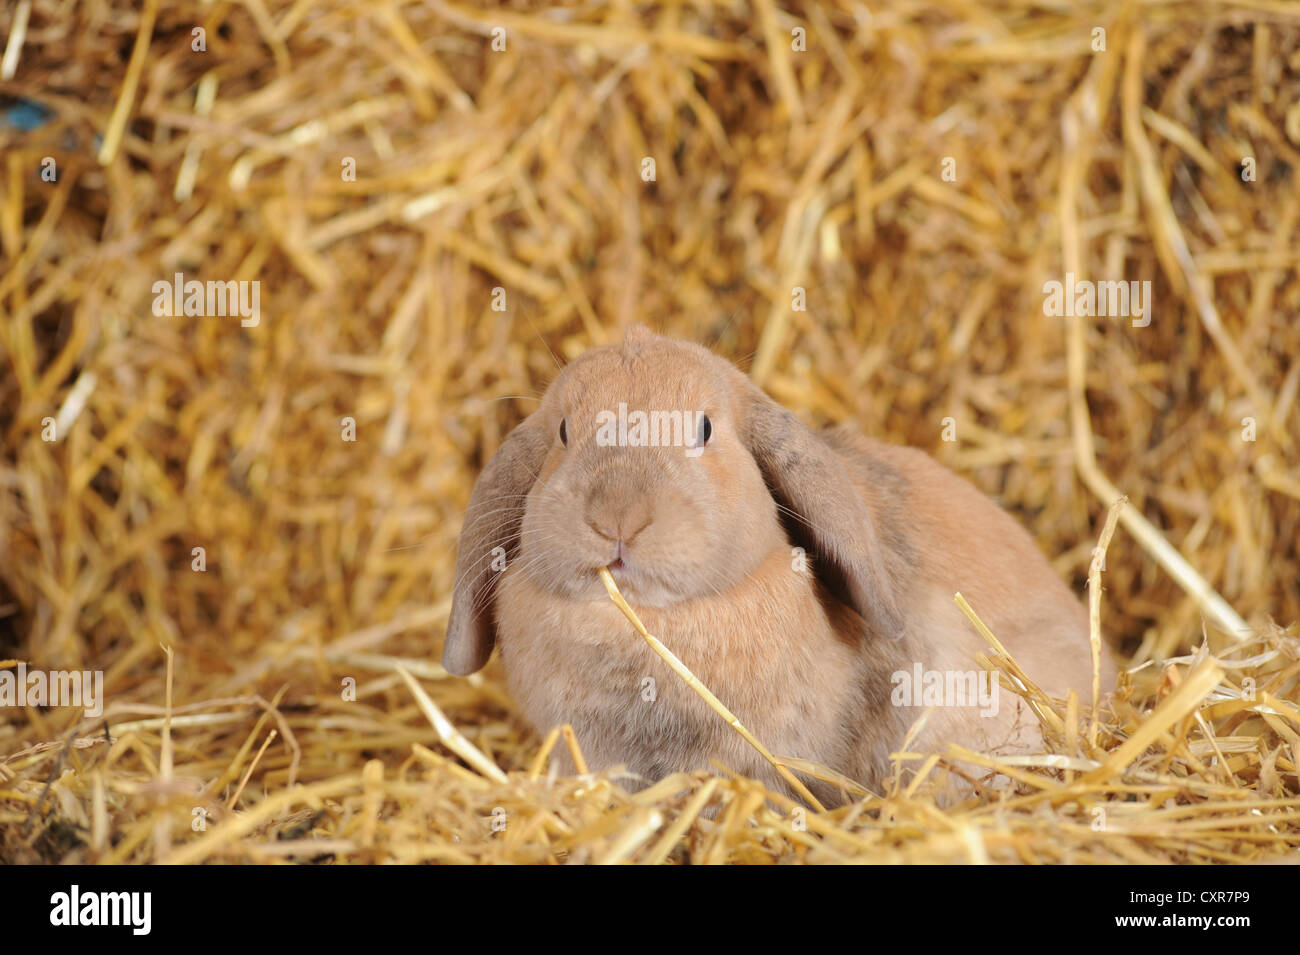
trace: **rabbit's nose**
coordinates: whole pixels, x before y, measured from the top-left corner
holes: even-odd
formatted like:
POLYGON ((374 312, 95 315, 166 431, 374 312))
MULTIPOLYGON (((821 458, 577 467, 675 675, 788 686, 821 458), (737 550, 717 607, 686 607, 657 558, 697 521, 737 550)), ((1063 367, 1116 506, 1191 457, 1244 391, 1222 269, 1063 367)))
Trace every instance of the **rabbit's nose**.
POLYGON ((585 516, 586 522, 598 535, 610 541, 630 545, 639 534, 653 522, 649 507, 639 502, 633 506, 620 508, 593 506, 589 507, 585 516))

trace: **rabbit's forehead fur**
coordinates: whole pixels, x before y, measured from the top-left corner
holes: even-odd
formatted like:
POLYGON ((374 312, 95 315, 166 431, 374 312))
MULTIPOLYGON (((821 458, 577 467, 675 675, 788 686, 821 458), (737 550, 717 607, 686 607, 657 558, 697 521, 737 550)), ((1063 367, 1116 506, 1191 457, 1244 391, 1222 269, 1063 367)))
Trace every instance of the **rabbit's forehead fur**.
POLYGON ((732 365, 698 345, 657 336, 638 327, 629 333, 623 344, 591 350, 572 362, 559 376, 547 397, 552 401, 551 413, 564 416, 574 430, 597 426, 597 417, 604 412, 617 413, 621 404, 629 411, 687 412, 732 418, 735 412, 734 376, 738 374, 732 365))

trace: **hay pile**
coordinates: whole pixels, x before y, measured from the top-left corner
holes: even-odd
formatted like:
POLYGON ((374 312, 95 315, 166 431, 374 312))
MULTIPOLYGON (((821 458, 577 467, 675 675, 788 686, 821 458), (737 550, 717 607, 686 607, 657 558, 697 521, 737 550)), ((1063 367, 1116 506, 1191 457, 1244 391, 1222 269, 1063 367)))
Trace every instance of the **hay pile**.
POLYGON ((259 0, 243 4, 18 1, 0 15, 6 50, 0 70, 0 661, 103 669, 108 706, 100 720, 71 709, 0 709, 0 861, 918 861, 1245 862, 1300 846, 1300 639, 1272 623, 1300 620, 1300 280, 1300 6, 1278 2, 874 4, 514 4, 486 11, 440 0, 259 0), (879 436, 925 448, 1014 510, 1081 593, 1113 489, 1131 500, 1108 552, 1100 619, 1107 641, 1138 667, 1094 733, 1085 709, 1039 701, 1060 765, 1011 768, 1017 790, 941 811, 926 794, 945 766, 979 776, 981 758, 951 753, 926 776, 828 816, 804 812, 744 779, 697 774, 629 796, 613 778, 549 778, 545 752, 582 741, 529 734, 504 691, 497 662, 474 680, 450 679, 434 664, 447 614, 456 535, 474 475, 565 358, 610 340, 633 319, 716 345, 811 422, 855 420, 879 436), (1151 321, 1045 316, 1043 284, 1066 276, 1151 282, 1151 321), (259 319, 155 315, 155 282, 194 279, 261 283, 259 319), (1257 632, 1241 643, 1170 575, 1166 540, 1257 632), (442 742, 441 713, 465 738, 442 742))

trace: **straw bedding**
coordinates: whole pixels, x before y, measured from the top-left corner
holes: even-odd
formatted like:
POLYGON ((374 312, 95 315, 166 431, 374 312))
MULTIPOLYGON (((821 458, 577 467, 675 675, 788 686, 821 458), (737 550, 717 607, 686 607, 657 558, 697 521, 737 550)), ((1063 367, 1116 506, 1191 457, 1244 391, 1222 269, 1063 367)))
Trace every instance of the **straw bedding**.
MULTIPOLYGON (((0 15, 6 50, 0 87, 0 662, 104 671, 104 716, 69 708, 0 708, 0 862, 1241 862, 1300 847, 1300 549, 1300 238, 1300 6, 1274 1, 1152 3, 588 3, 477 8, 441 0, 253 0, 231 3, 20 0, 0 15), (855 421, 875 435, 926 449, 1015 512, 1082 596, 1114 492, 1130 501, 1107 548, 1097 616, 1106 645, 1134 668, 1095 725, 1085 701, 1038 701, 1056 764, 1000 767, 1015 785, 939 809, 930 785, 949 768, 977 779, 995 766, 975 753, 900 754, 896 784, 845 809, 818 815, 719 768, 629 794, 616 775, 552 777, 544 754, 582 739, 534 737, 511 706, 497 663, 467 681, 437 667, 460 521, 475 474, 564 361, 637 321, 714 345, 810 422, 855 421), (1067 277, 1150 281, 1150 321, 1044 314, 1044 284, 1067 277), (259 319, 155 315, 155 284, 188 279, 261 283, 259 319), (1255 628, 1236 641, 1198 579, 1255 628), (1178 551, 1192 577, 1169 572, 1178 551)), ((990 653, 1009 687, 1016 664, 990 653)))

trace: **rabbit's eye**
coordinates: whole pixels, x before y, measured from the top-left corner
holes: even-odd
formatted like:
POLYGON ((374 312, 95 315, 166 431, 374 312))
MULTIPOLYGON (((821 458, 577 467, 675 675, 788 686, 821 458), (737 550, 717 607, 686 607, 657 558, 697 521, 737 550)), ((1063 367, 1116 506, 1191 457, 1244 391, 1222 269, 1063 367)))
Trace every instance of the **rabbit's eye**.
POLYGON ((707 444, 711 437, 712 433, 712 428, 710 420, 706 414, 701 417, 699 428, 699 444, 703 445, 707 444))
POLYGON ((564 419, 562 419, 559 428, 559 436, 563 445, 567 446, 567 438, 566 423, 564 419))

